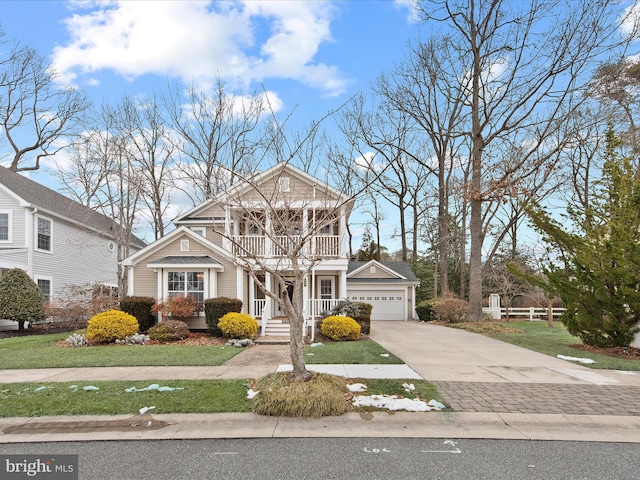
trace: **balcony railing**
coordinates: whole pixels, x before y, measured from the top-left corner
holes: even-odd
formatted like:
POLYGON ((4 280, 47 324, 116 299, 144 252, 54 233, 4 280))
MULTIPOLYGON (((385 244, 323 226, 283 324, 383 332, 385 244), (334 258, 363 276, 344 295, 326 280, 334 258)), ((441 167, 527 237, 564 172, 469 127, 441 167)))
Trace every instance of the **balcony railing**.
MULTIPOLYGON (((271 250, 267 251, 267 246, 266 236, 252 235, 245 236, 233 236, 233 251, 236 256, 243 257, 280 257, 285 256, 300 242, 301 236, 276 236, 271 243, 271 250)), ((310 242, 303 249, 301 254, 325 257, 338 257, 342 255, 340 237, 339 235, 320 235, 312 237, 310 242)))

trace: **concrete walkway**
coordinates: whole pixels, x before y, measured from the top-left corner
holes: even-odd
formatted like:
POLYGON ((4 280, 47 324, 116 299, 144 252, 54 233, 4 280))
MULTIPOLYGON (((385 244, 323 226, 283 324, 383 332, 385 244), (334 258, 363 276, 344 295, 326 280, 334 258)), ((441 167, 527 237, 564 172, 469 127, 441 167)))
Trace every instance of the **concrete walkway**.
MULTIPOLYGON (((179 415, 72 417, 0 418, 0 443, 113 439, 221 438, 276 437, 374 437, 485 438, 640 442, 640 373, 595 370, 461 330, 415 322, 374 322, 371 338, 405 361, 407 365, 357 365, 308 365, 310 369, 340 374, 348 377, 423 378, 434 383, 455 412, 349 414, 344 416, 307 420, 263 417, 252 414, 179 415)), ((247 349, 221 367, 138 367, 23 370, 0 370, 0 383, 111 380, 156 380, 224 378, 257 378, 276 370, 288 369, 288 346, 260 345, 247 349)))

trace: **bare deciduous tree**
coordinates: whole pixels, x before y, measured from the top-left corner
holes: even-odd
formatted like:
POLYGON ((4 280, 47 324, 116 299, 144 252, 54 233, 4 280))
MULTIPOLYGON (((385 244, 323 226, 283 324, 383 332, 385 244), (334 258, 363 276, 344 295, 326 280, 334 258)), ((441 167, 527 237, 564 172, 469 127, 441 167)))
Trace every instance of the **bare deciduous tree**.
MULTIPOLYGON (((82 119, 90 104, 84 92, 70 87, 61 87, 56 84, 56 74, 37 51, 18 42, 8 48, 8 53, 0 57, 0 124, 6 140, 10 148, 8 155, 11 159, 9 169, 15 172, 39 169, 41 160, 62 151, 72 144, 83 125, 82 119)), ((3 42, 3 35, 0 30, 0 48, 6 47, 8 42, 3 42)))

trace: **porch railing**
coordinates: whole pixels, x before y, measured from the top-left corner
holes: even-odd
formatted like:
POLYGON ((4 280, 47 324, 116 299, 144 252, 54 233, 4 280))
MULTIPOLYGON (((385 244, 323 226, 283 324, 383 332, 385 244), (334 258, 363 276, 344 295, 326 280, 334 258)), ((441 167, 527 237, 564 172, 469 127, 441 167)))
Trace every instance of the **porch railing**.
POLYGON ((340 299, 315 299, 309 300, 308 309, 308 318, 314 318, 319 317, 328 312, 337 305, 340 301, 340 299))
POLYGON ((252 256, 256 256, 261 257, 265 256, 265 236, 249 235, 247 236, 234 236, 233 239, 234 254, 239 257, 252 256))
POLYGON ((263 317, 264 310, 266 305, 266 299, 254 299, 253 304, 253 316, 256 317, 263 317))
MULTIPOLYGON (((267 251, 266 244, 266 237, 259 235, 241 235, 233 237, 233 251, 236 256, 241 257, 248 257, 255 256, 262 257, 269 256, 278 257, 285 256, 298 245, 302 237, 298 236, 276 236, 271 243, 271 251, 267 251)), ((312 249, 312 255, 323 257, 337 257, 342 255, 340 237, 339 235, 320 235, 312 237, 311 241, 303 250, 303 254, 308 254, 310 249, 312 249)))

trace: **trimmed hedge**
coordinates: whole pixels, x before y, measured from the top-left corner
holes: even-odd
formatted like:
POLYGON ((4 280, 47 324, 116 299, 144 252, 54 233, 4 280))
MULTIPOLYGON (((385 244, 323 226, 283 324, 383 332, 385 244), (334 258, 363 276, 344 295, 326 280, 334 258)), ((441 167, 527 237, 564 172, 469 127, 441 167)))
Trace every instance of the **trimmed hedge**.
POLYGON ((129 336, 138 332, 139 326, 137 319, 133 316, 120 310, 111 310, 109 311, 100 313, 91 318, 88 322, 87 329, 87 337, 89 341, 96 343, 112 343, 118 340, 124 340, 129 336))
POLYGON ((223 332, 224 337, 228 338, 243 339, 251 339, 255 336, 259 326, 256 320, 251 315, 235 312, 231 312, 226 314, 219 320, 218 325, 219 329, 223 332))
POLYGON ((355 302, 357 309, 358 313, 353 317, 360 326, 362 334, 370 334, 371 316, 373 305, 367 303, 361 302, 355 302))
POLYGON ((155 303, 155 299, 153 297, 139 296, 125 296, 120 301, 120 310, 121 310, 135 317, 138 321, 141 332, 146 332, 156 324, 157 318, 152 312, 152 308, 155 303))
POLYGON ((187 338, 190 333, 188 325, 184 322, 179 320, 173 320, 169 319, 159 323, 148 330, 149 339, 162 342, 169 342, 181 340, 187 338))
POLYGON ((433 311, 434 300, 425 300, 418 303, 415 308, 417 315, 421 322, 426 322, 431 321, 436 319, 436 314, 434 310, 433 311))
POLYGON ((325 336, 335 341, 352 341, 359 340, 360 332, 361 334, 360 326, 353 318, 349 317, 336 315, 327 317, 322 321, 321 328, 321 333, 325 336))
POLYGON ((242 308, 242 300, 225 297, 217 297, 219 298, 207 299, 204 302, 204 308, 207 326, 210 334, 213 336, 223 337, 223 333, 218 326, 219 321, 225 314, 233 312, 240 313, 242 308))

